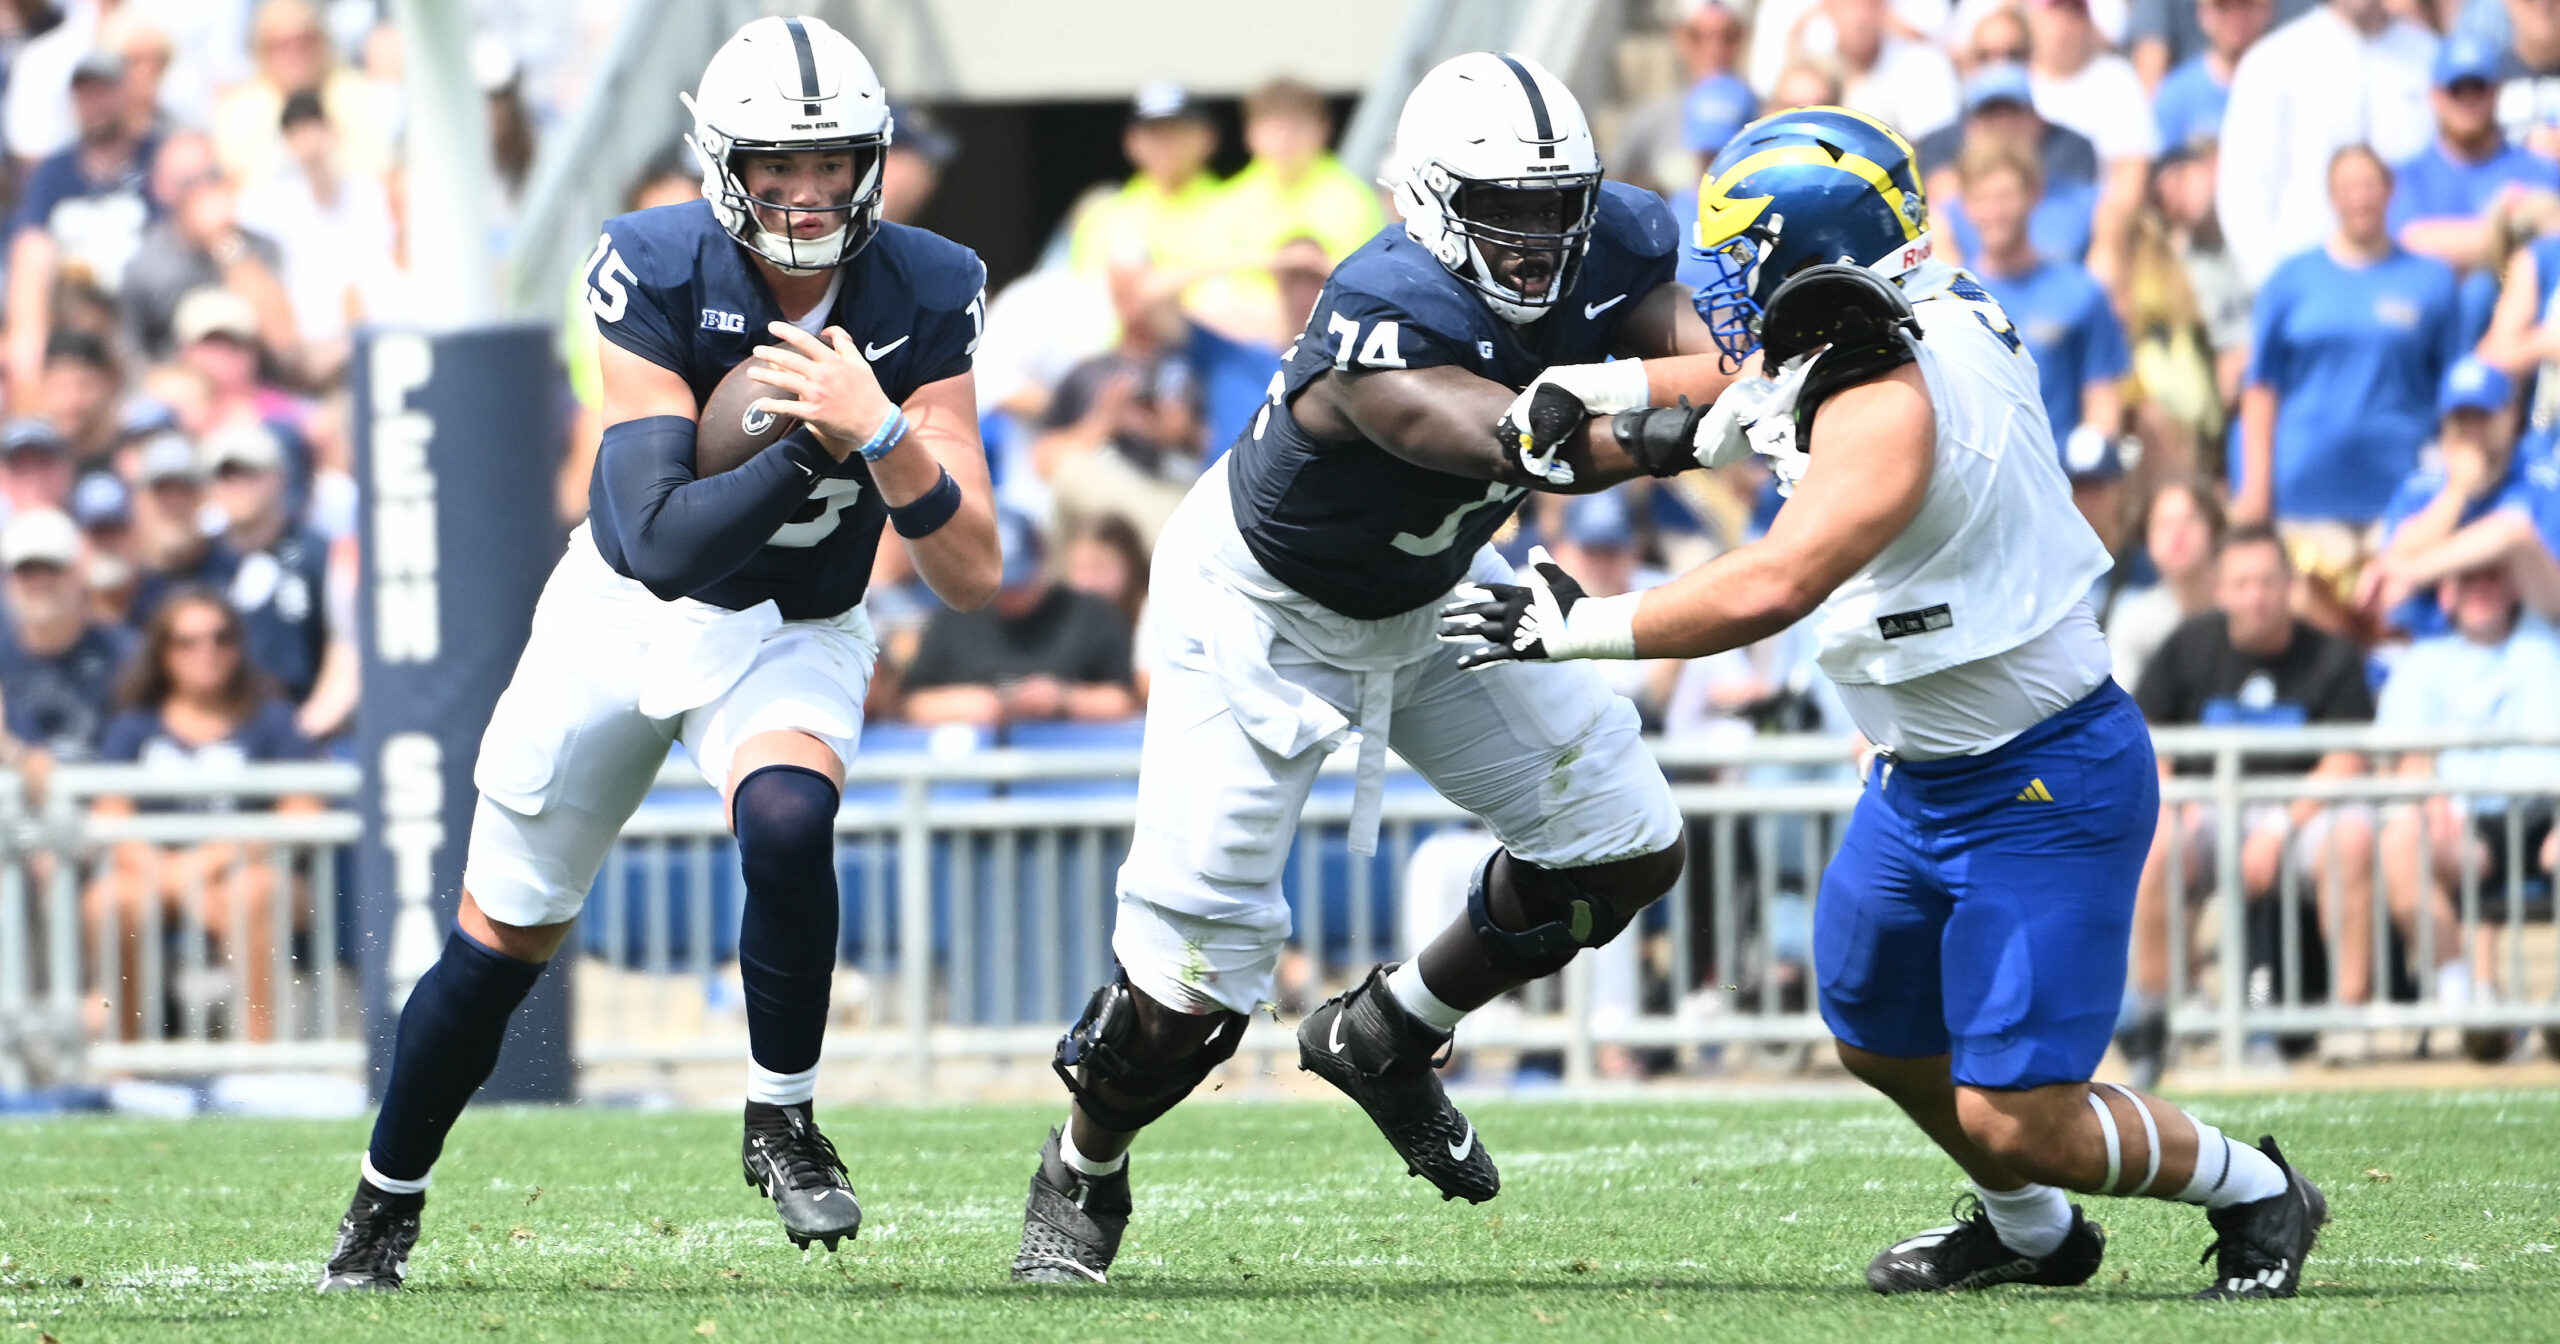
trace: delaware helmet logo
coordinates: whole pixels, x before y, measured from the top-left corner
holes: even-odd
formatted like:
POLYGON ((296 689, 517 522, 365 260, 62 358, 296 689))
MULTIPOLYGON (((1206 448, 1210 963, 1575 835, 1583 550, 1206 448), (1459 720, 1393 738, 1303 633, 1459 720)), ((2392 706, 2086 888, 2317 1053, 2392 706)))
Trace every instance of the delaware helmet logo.
POLYGON ((775 417, 760 405, 751 405, 741 416, 740 427, 743 433, 750 436, 762 435, 774 422, 775 417))

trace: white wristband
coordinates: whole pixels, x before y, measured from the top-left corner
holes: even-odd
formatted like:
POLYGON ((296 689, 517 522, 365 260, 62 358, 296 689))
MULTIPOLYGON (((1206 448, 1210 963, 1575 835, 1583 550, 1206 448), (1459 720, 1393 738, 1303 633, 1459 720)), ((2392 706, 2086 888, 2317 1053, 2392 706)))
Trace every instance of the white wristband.
POLYGON ((1549 659, 1556 660, 1591 659, 1631 659, 1635 657, 1634 617, 1643 594, 1629 593, 1603 598, 1587 597, 1575 603, 1567 615, 1561 637, 1547 636, 1542 639, 1549 659))
POLYGON ((1589 367, 1592 375, 1588 381, 1588 393, 1583 397, 1587 410, 1595 415, 1605 415, 1648 406, 1651 401, 1650 383, 1642 358, 1619 358, 1589 367))

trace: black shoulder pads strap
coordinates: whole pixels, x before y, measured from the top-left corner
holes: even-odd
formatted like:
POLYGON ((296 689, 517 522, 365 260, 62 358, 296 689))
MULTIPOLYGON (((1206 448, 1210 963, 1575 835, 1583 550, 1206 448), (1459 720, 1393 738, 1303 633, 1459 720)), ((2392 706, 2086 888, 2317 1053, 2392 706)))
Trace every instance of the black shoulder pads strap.
POLYGON ((1798 394, 1794 410, 1800 444, 1818 407, 1832 394, 1872 380, 1917 359, 1912 344, 1921 334, 1910 304, 1894 283, 1866 268, 1847 264, 1826 264, 1803 269, 1780 285, 1769 301, 1761 323, 1765 363, 1772 368, 1808 350, 1829 346, 1816 360, 1798 394))

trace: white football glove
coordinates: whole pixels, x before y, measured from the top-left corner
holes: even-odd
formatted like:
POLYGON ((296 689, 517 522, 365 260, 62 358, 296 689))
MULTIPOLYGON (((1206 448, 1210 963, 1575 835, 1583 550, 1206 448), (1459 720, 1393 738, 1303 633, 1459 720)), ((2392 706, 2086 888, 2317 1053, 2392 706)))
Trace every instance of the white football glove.
POLYGON ((1783 365, 1776 376, 1739 380, 1729 385, 1701 419, 1694 441, 1698 462, 1710 469, 1721 468, 1756 453, 1776 459, 1794 451, 1792 410, 1814 357, 1807 353, 1783 365))

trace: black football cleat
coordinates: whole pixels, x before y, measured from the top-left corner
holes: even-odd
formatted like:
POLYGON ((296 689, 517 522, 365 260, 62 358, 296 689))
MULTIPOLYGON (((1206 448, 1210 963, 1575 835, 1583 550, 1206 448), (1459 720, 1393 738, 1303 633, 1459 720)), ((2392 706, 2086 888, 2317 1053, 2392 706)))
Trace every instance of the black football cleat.
POLYGON ((402 1289, 410 1255, 420 1235, 424 1193, 398 1194, 382 1191, 361 1180, 356 1194, 343 1217, 335 1246, 316 1288, 320 1292, 396 1292, 402 1289))
POLYGON ((1132 1213, 1128 1166, 1108 1176, 1088 1176, 1068 1166, 1061 1155, 1061 1131, 1053 1129, 1041 1152, 1040 1161, 1031 1181, 1023 1231, 1011 1273, 1015 1282, 1104 1284, 1132 1213))
POLYGON ((834 1252, 840 1240, 856 1236, 863 1216, 844 1165, 830 1141, 819 1131, 807 1105, 778 1106, 749 1102, 742 1158, 745 1181, 773 1200, 790 1241, 804 1251, 813 1240, 834 1252))
POLYGON ((1470 1122, 1449 1101, 1436 1073, 1452 1038, 1415 1019, 1385 988, 1393 964, 1380 964, 1361 985, 1325 1001, 1303 1021, 1297 1033, 1302 1068, 1314 1072, 1355 1101, 1377 1125, 1412 1173, 1432 1183, 1444 1198, 1482 1203, 1499 1193, 1499 1174, 1470 1122))
POLYGON ((2087 1220, 2078 1206, 2073 1206, 2073 1221, 2062 1243, 2044 1256, 2030 1256, 2003 1244, 1977 1197, 1969 1194, 1957 1200, 1955 1223, 1929 1230, 1895 1244, 1873 1259, 1865 1272, 1868 1285, 1879 1294, 1970 1291, 2013 1283, 2047 1286, 2074 1286, 2086 1282, 2100 1267, 2106 1244, 2102 1227, 2087 1220))
POLYGON ((2200 1300, 2275 1299, 2296 1296, 2303 1266, 2329 1216, 2324 1194, 2285 1162, 2272 1136, 2262 1136, 2258 1148, 2284 1172, 2288 1186, 2281 1194, 2249 1203, 2209 1210, 2207 1215, 2216 1235, 2198 1261, 2217 1260, 2215 1282, 2194 1296, 2200 1300))

